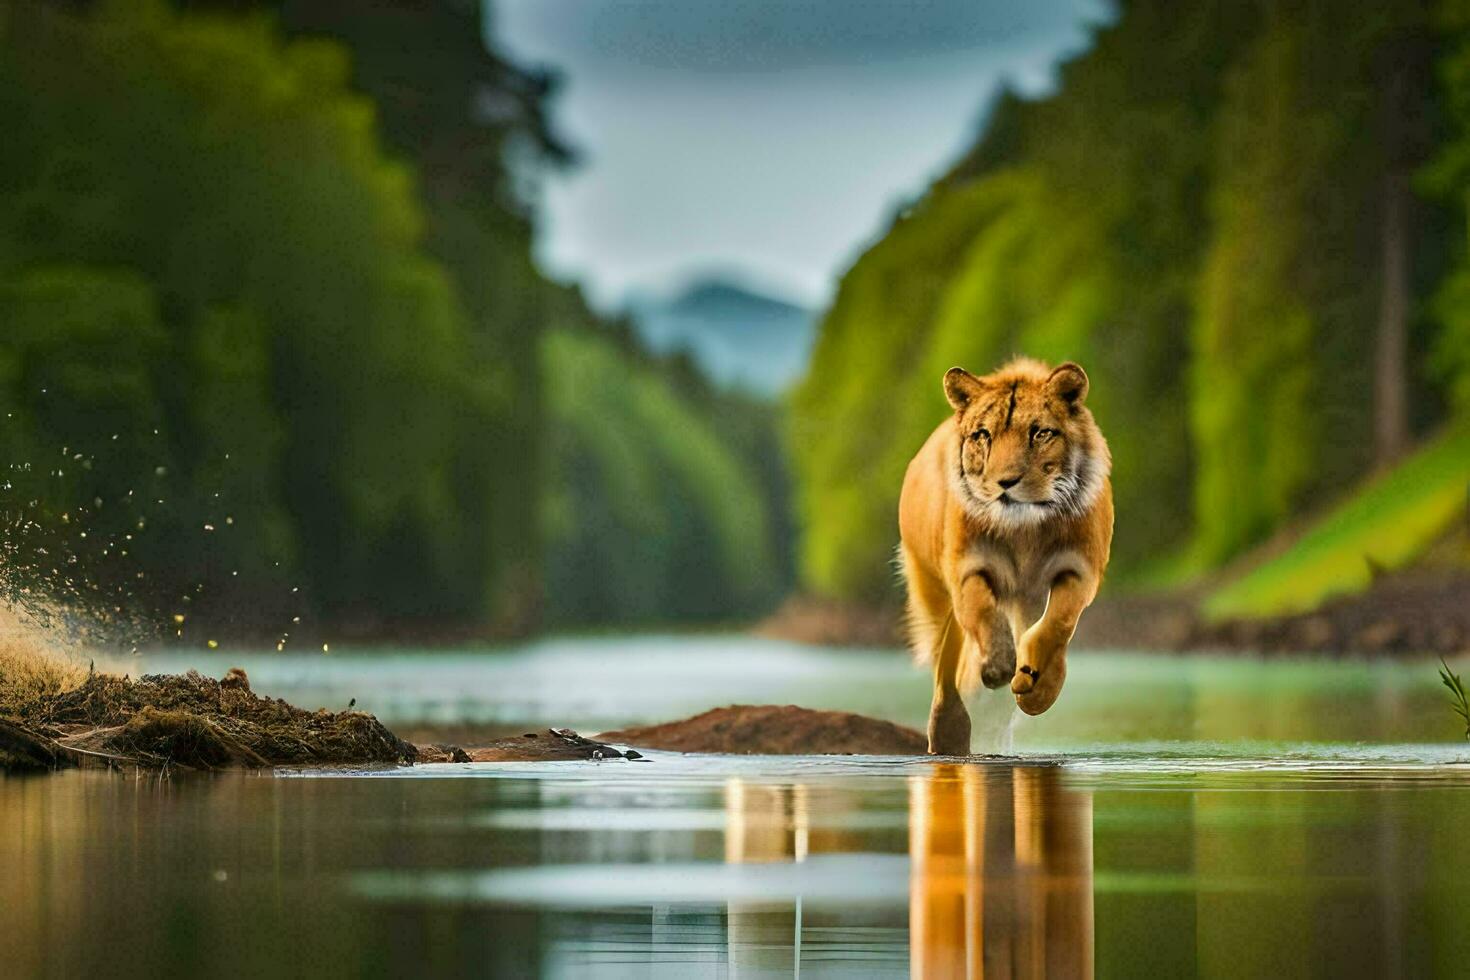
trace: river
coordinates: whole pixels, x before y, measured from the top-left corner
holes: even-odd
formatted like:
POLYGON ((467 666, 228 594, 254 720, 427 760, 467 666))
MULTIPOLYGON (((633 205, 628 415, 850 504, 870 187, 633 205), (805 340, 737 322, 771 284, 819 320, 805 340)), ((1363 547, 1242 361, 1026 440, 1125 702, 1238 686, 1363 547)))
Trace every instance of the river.
MULTIPOLYGON (((839 976, 1413 976, 1462 974, 1470 949, 1470 754, 1429 661, 1264 660, 1077 652, 1058 707, 1016 726, 1013 756, 961 765, 871 757, 709 757, 650 752, 646 761, 438 766, 366 771, 129 775, 92 771, 0 780, 0 959, 9 975, 447 975, 648 977, 839 976)), ((498 650, 156 653, 118 665, 135 672, 246 667, 257 692, 339 709, 352 699, 398 729, 509 730, 521 725, 568 725, 584 731, 672 718, 728 702, 788 702, 853 710, 922 725, 928 683, 895 651, 828 651, 742 635, 560 638, 498 650)))

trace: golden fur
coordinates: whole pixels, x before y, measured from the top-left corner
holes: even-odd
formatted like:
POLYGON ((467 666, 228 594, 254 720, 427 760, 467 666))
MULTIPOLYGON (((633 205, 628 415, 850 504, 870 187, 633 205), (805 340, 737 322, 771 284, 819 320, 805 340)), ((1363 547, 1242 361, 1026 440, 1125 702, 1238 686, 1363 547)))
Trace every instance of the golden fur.
POLYGON ((910 640, 920 660, 934 662, 935 688, 929 727, 931 753, 967 754, 971 724, 961 696, 979 681, 992 688, 1009 683, 1020 709, 1034 716, 1053 705, 1066 678, 1066 650, 1082 610, 1093 600, 1108 562, 1113 526, 1109 449, 1085 404, 1089 383, 1083 368, 1069 362, 1053 368, 1023 357, 982 378, 955 367, 946 374, 943 387, 955 414, 940 424, 908 467, 900 501, 901 561, 908 592, 910 640))

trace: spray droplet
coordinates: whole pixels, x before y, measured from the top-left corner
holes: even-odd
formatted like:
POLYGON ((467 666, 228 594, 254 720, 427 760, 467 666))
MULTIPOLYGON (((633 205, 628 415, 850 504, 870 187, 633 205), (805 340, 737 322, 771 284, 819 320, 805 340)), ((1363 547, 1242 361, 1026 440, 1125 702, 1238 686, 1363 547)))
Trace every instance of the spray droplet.
POLYGON ((207 640, 207 645, 209 649, 216 649, 218 646, 218 641, 213 639, 207 640))
POLYGON ((322 649, 323 653, 329 653, 329 644, 323 642, 322 649))

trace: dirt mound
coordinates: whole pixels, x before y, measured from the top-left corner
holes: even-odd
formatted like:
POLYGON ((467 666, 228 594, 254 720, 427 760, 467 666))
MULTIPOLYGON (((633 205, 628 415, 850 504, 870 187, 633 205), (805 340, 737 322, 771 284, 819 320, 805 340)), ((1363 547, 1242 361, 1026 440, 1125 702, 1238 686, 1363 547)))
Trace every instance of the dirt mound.
POLYGON ((812 710, 790 705, 735 705, 712 710, 682 721, 602 733, 598 738, 608 742, 650 748, 696 753, 787 755, 820 754, 920 755, 927 751, 927 738, 919 731, 893 723, 846 712, 812 710))
POLYGON ((146 766, 180 765, 206 769, 232 765, 253 766, 391 763, 415 761, 415 747, 397 738, 371 715, 361 712, 305 711, 280 700, 255 696, 243 671, 234 669, 220 682, 193 671, 182 675, 150 675, 134 680, 96 673, 74 689, 35 700, 20 711, 16 720, 25 731, 72 759, 93 757, 146 766))

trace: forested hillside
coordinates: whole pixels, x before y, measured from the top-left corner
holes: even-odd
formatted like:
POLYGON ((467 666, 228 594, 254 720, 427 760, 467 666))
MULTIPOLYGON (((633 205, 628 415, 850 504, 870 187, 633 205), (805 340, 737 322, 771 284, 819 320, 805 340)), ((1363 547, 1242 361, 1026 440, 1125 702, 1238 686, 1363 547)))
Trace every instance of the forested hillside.
POLYGON ((726 441, 698 403, 687 402, 655 368, 625 355, 610 338, 593 331, 563 330, 547 337, 545 364, 553 464, 547 522, 549 619, 558 623, 654 622, 749 615, 780 596, 771 520, 754 467, 726 441))
POLYGON ((1092 376, 1090 403, 1112 445, 1117 503, 1116 578, 1158 581, 1216 568, 1303 515, 1318 513, 1456 415, 1470 366, 1464 297, 1467 116, 1466 4, 1308 2, 1227 4, 1135 0, 1122 4, 1086 53, 1062 67, 1055 93, 1033 101, 1006 94, 995 100, 977 144, 848 271, 820 333, 811 370, 795 397, 788 435, 797 469, 802 583, 816 593, 873 602, 889 596, 897 494, 908 458, 947 411, 938 381, 953 363, 986 372, 1014 353, 1082 362, 1092 376))
POLYGON ((368 635, 428 622, 441 631, 515 632, 545 623, 547 578, 620 581, 619 593, 560 592, 549 610, 558 621, 601 622, 660 615, 718 617, 748 611, 779 576, 766 485, 731 460, 741 449, 707 420, 713 409, 679 390, 679 371, 613 342, 573 292, 544 281, 531 262, 530 198, 538 175, 570 158, 544 124, 550 79, 515 68, 484 48, 478 3, 18 2, 0 2, 0 394, 6 596, 64 595, 90 609, 164 623, 186 640, 240 631, 350 629, 368 635), (663 527, 700 529, 717 571, 694 577, 691 553, 643 555, 631 579, 623 545, 638 521, 567 530, 560 517, 586 512, 593 473, 606 510, 663 527), (646 581, 697 581, 697 601, 649 607, 646 581), (611 453, 599 423, 639 452, 611 453))

